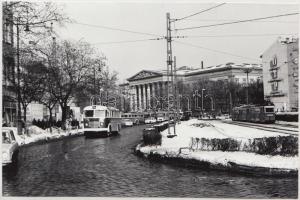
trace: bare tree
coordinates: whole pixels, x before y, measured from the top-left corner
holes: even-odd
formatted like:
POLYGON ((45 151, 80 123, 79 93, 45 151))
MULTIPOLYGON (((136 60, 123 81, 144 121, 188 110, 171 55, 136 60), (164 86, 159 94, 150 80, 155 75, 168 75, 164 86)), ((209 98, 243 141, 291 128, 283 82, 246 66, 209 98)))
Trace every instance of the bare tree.
POLYGON ((44 69, 45 71, 45 66, 39 61, 30 60, 28 57, 21 59, 23 67, 21 72, 20 75, 20 83, 19 87, 18 84, 14 81, 11 82, 14 83, 14 87, 18 89, 20 92, 20 100, 22 105, 23 113, 23 119, 26 123, 27 108, 30 103, 34 101, 38 101, 42 98, 44 91, 44 84, 45 76, 44 69))
MULTIPOLYGON (((53 92, 52 90, 54 89, 49 81, 48 77, 45 79, 46 80, 45 85, 45 91, 41 98, 40 97, 39 102, 46 106, 49 111, 49 118, 50 128, 50 132, 52 132, 52 128, 51 128, 53 120, 52 115, 53 108, 54 108, 57 103, 57 100, 53 94, 53 92)), ((48 76, 48 73, 47 75, 48 76)))
POLYGON ((23 40, 35 40, 35 42, 49 36, 53 31, 52 26, 55 21, 59 26, 63 26, 67 22, 72 22, 66 15, 63 11, 63 5, 56 3, 48 1, 49 2, 37 2, 29 1, 31 2, 21 1, 17 1, 15 2, 3 2, 4 9, 13 13, 13 15, 9 18, 5 19, 6 21, 22 27, 27 31, 25 32, 21 31, 20 35, 23 40))
POLYGON ((64 129, 67 116, 67 108, 69 103, 74 96, 76 90, 91 69, 94 60, 92 58, 94 51, 92 47, 87 43, 82 41, 74 42, 64 40, 56 43, 46 45, 46 48, 42 49, 41 51, 45 58, 48 66, 48 73, 49 77, 48 80, 51 85, 52 89, 50 91, 57 101, 61 107, 62 111, 62 123, 64 129))

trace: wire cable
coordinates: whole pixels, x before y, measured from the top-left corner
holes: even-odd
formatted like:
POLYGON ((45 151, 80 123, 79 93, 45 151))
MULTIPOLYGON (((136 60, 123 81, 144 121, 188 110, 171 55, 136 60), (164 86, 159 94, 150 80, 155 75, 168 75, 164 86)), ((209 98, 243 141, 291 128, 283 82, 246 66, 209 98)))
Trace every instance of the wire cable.
POLYGON ((184 42, 178 41, 176 41, 174 40, 175 43, 177 43, 188 46, 192 46, 193 47, 202 49, 218 53, 223 54, 229 55, 231 56, 238 57, 251 60, 260 61, 260 59, 257 59, 243 56, 234 54, 227 52, 216 50, 200 46, 184 42))
MULTIPOLYGON (((195 21, 200 22, 198 21, 205 22, 228 22, 236 20, 234 19, 187 19, 185 20, 191 21, 195 21)), ((299 21, 285 21, 269 20, 262 20, 264 21, 259 21, 257 22, 268 23, 299 23, 299 21)))
POLYGON ((289 35, 298 35, 298 33, 269 33, 271 34, 265 33, 267 34, 236 34, 220 35, 189 35, 179 37, 181 38, 204 38, 202 37, 207 38, 216 38, 221 37, 219 38, 226 37, 259 37, 272 36, 289 35))
POLYGON ((183 20, 196 15, 200 14, 213 9, 224 5, 227 3, 222 3, 220 4, 219 4, 213 7, 200 11, 191 15, 188 15, 188 16, 177 19, 174 19, 174 21, 178 21, 183 20))
POLYGON ((106 44, 117 44, 128 43, 132 43, 146 41, 155 41, 165 39, 162 37, 160 38, 145 39, 135 40, 128 40, 120 41, 104 42, 92 43, 92 45, 96 45, 101 44, 105 45, 106 44))
POLYGON ((86 26, 98 28, 112 30, 118 31, 131 33, 136 34, 144 35, 153 36, 161 37, 161 35, 154 34, 150 33, 141 32, 129 30, 117 28, 105 26, 99 25, 88 24, 86 23, 73 22, 73 23, 86 26))
POLYGON ((251 19, 241 20, 230 22, 215 24, 199 26, 193 27, 189 27, 185 28, 175 29, 176 31, 183 30, 188 30, 202 28, 211 27, 227 25, 241 23, 255 21, 264 19, 277 18, 287 16, 297 15, 300 13, 289 13, 287 14, 277 15, 265 17, 255 18, 251 19))

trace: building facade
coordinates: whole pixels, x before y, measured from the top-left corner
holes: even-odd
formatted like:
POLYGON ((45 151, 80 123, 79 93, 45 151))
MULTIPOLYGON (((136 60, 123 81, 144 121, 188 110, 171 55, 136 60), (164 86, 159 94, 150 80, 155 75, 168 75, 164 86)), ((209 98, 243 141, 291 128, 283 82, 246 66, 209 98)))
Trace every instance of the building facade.
POLYGON ((291 38, 293 39, 286 38, 284 41, 280 38, 270 46, 262 55, 264 84, 264 92, 265 98, 271 101, 275 106, 275 111, 279 112, 288 111, 298 111, 298 67, 299 69, 298 58, 299 56, 298 39, 291 38))
MULTIPOLYGON (((181 81, 185 84, 189 85, 194 83, 200 80, 206 79, 214 81, 221 80, 234 81, 243 84, 247 84, 247 76, 250 83, 258 80, 262 80, 262 69, 261 65, 255 64, 243 64, 239 65, 232 63, 229 63, 221 65, 204 68, 202 67, 199 69, 189 68, 185 66, 180 68, 176 72, 176 81, 181 81)), ((131 111, 143 111, 151 109, 151 101, 156 100, 160 98, 166 98, 167 94, 168 87, 168 81, 171 82, 171 77, 167 77, 167 71, 165 70, 158 71, 150 70, 142 70, 133 76, 127 79, 129 85, 130 91, 130 105, 131 111)))
POLYGON ((17 100, 16 102, 17 97, 14 86, 13 82, 15 79, 15 56, 14 41, 13 22, 11 21, 13 18, 13 13, 9 6, 10 2, 3 2, 2 7, 2 32, 3 36, 2 45, 2 67, 3 65, 2 72, 3 76, 2 77, 2 117, 3 123, 6 123, 10 125, 16 125, 17 115, 17 100))

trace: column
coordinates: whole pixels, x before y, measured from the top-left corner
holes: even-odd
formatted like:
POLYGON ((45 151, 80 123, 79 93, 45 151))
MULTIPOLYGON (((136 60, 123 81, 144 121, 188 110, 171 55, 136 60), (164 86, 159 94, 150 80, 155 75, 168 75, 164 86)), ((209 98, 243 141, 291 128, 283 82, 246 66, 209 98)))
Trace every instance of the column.
POLYGON ((135 87, 134 86, 130 86, 129 95, 130 107, 130 111, 133 111, 134 110, 133 106, 134 108, 134 101, 135 91, 135 87))
POLYGON ((155 97, 159 96, 157 94, 157 82, 155 82, 154 84, 153 82, 152 89, 154 98, 155 97))
POLYGON ((163 86, 162 82, 159 82, 158 85, 158 93, 161 98, 163 95, 163 86))
POLYGON ((132 111, 137 111, 138 101, 137 102, 138 94, 137 86, 134 86, 133 89, 133 94, 132 99, 133 103, 132 107, 132 111))
MULTIPOLYGON (((165 84, 165 93, 167 98, 168 90, 169 88, 169 95, 173 95, 171 93, 171 89, 170 91, 171 87, 168 88, 168 82, 167 80, 164 84, 165 84)), ((172 84, 169 85, 170 87, 171 85, 172 84)))
POLYGON ((145 107, 146 111, 148 107, 148 97, 149 99, 148 94, 148 86, 149 85, 145 84, 145 96, 144 94, 145 98, 145 107))
POLYGON ((140 100, 140 110, 143 110, 144 106, 144 99, 143 101, 144 97, 143 85, 140 85, 140 96, 139 94, 140 100))
POLYGON ((147 84, 144 84, 144 109, 147 109, 148 105, 147 103, 149 102, 147 100, 148 98, 147 94, 148 96, 147 89, 147 84))
POLYGON ((143 86, 144 90, 143 88, 143 105, 144 103, 143 109, 147 109, 147 89, 145 83, 143 86))
POLYGON ((147 84, 147 102, 148 108, 150 108, 151 98, 151 84, 147 84))
POLYGON ((140 105, 139 102, 139 94, 140 94, 139 90, 139 86, 137 85, 135 85, 136 94, 135 99, 136 105, 135 106, 136 110, 138 110, 140 105))
POLYGON ((161 82, 162 85, 161 86, 162 95, 165 99, 167 97, 167 93, 166 86, 165 82, 161 82))

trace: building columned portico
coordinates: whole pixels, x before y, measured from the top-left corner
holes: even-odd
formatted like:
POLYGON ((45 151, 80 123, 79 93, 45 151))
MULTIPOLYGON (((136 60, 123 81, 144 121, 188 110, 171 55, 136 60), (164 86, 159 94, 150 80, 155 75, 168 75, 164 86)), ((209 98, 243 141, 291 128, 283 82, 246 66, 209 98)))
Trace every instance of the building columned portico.
POLYGON ((153 71, 144 70, 127 79, 130 84, 130 86, 131 102, 130 100, 131 105, 130 106, 132 111, 142 111, 150 109, 154 100, 160 97, 166 98, 167 96, 167 92, 168 78, 166 72, 162 71, 159 72, 153 71))

